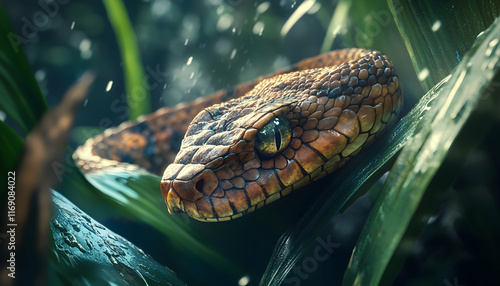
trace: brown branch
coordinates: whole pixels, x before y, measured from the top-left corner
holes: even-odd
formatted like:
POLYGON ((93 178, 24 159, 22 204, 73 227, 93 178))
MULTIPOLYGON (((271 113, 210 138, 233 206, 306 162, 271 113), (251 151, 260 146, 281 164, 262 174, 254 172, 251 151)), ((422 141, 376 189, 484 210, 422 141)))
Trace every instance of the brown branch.
MULTIPOLYGON (((85 73, 76 84, 69 89, 58 106, 44 115, 39 123, 26 138, 24 153, 16 173, 16 200, 15 226, 16 279, 10 279, 7 260, 12 252, 3 246, 0 274, 0 285, 12 285, 20 283, 19 276, 29 279, 38 285, 43 285, 45 281, 46 251, 49 234, 49 224, 52 208, 52 202, 50 188, 56 181, 56 177, 51 167, 52 163, 60 159, 65 148, 69 131, 77 109, 85 97, 95 76, 90 73, 85 73), (27 273, 34 269, 37 273, 27 273)), ((12 222, 5 221, 4 226, 12 222)))

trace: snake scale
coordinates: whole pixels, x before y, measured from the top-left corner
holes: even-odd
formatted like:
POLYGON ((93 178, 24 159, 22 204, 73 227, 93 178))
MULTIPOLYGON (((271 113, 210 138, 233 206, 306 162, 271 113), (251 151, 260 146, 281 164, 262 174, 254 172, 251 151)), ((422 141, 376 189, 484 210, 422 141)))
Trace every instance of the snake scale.
POLYGON ((274 201, 311 182, 323 177, 339 168, 373 141, 398 118, 403 105, 403 90, 392 64, 387 57, 379 52, 360 49, 338 50, 302 61, 295 65, 268 76, 224 90, 191 102, 161 109, 156 112, 107 130, 102 134, 90 139, 76 150, 74 157, 79 167, 86 173, 114 168, 131 170, 144 169, 157 174, 163 173, 160 187, 170 213, 185 211, 193 218, 203 221, 224 221, 240 217, 274 201))

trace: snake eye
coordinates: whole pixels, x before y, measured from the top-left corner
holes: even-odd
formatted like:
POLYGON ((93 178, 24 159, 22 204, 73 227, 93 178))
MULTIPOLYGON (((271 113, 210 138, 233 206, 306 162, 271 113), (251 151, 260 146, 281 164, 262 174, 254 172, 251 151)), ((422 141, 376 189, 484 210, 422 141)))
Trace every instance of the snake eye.
POLYGON ((255 141, 255 148, 262 156, 267 158, 275 156, 282 152, 286 148, 290 142, 291 138, 291 128, 289 122, 285 118, 281 117, 276 117, 267 123, 260 131, 257 135, 255 141))

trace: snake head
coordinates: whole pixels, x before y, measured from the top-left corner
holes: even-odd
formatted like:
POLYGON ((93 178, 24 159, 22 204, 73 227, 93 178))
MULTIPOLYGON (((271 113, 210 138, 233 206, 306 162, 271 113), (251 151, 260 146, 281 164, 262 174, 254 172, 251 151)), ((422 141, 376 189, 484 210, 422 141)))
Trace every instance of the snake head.
MULTIPOLYGON (((257 208, 264 205, 269 194, 280 192, 281 187, 274 178, 274 171, 269 169, 263 169, 263 159, 255 150, 256 139, 266 124, 289 110, 290 100, 279 101, 273 104, 261 98, 244 97, 205 109, 192 121, 182 142, 180 150, 173 163, 168 166, 163 175, 161 186, 170 213, 186 212, 193 218, 204 221, 222 221, 236 218, 253 211, 257 208)), ((269 153, 273 146, 257 140, 260 147, 266 148, 269 153)))
POLYGON ((279 75, 262 81, 244 96, 203 110, 191 123, 174 162, 165 169, 161 184, 162 193, 170 212, 187 212, 191 217, 203 221, 224 221, 240 217, 274 201, 309 183, 335 171, 371 142, 398 117, 403 102, 402 87, 390 62, 379 52, 369 52, 350 61, 330 67, 303 70, 279 75))

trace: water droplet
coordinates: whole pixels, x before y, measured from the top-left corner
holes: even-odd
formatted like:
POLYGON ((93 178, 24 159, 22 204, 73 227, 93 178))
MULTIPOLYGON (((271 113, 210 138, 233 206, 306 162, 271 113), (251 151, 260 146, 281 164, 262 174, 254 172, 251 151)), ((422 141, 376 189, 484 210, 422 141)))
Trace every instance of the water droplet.
POLYGON ((73 30, 75 26, 75 21, 72 21, 71 25, 70 30, 73 30))
POLYGON ((237 52, 237 49, 233 49, 231 55, 230 56, 230 60, 233 60, 237 52))
POLYGON ((114 249, 118 254, 118 255, 122 256, 126 256, 126 254, 122 248, 121 244, 120 246, 116 246, 114 249))
POLYGON ((436 214, 435 216, 431 216, 428 221, 427 224, 431 224, 435 222, 437 220, 438 216, 436 214))
POLYGON ((423 68, 425 69, 422 69, 418 75, 418 79, 421 81, 425 80, 429 75, 429 70, 427 68, 423 68))
POLYGON ((95 224, 95 227, 103 230, 105 230, 107 229, 103 226, 99 224, 95 224))
POLYGON ((441 26, 441 21, 437 20, 436 20, 432 26, 431 29, 434 33, 435 32, 439 30, 441 26))
POLYGON ((499 41, 498 39, 493 39, 493 40, 489 42, 488 46, 485 53, 486 57, 490 57, 493 51, 493 49, 494 51, 497 45, 498 45, 499 41))
POLYGON ((46 72, 43 70, 37 70, 35 73, 35 77, 38 82, 42 81, 44 80, 46 76, 46 72))
POLYGON ((78 248, 81 252, 86 253, 86 251, 76 238, 73 233, 66 232, 65 235, 64 240, 67 245, 78 248))
POLYGON ((110 91, 113 85, 113 81, 109 81, 106 87, 105 91, 108 92, 110 91))
POLYGON ((78 232, 81 230, 79 225, 77 223, 73 223, 71 224, 74 230, 78 232))
POLYGON ((214 46, 214 50, 218 55, 223 56, 227 56, 227 55, 232 49, 232 43, 225 38, 222 38, 217 40, 214 46))
POLYGON ((90 40, 85 38, 86 39, 83 39, 80 43, 79 48, 81 52, 89 50, 91 46, 91 42, 90 40))
POLYGON ((275 60, 272 65, 272 66, 274 70, 282 69, 283 68, 291 65, 289 59, 282 55, 278 55, 275 59, 275 60))
POLYGON ((141 255, 146 256, 145 252, 143 250, 139 248, 137 248, 137 250, 141 255))
POLYGON ((263 22, 258 21, 258 22, 255 23, 252 32, 253 30, 253 33, 258 35, 261 36, 263 32, 265 26, 263 22))
POLYGON ((308 10, 307 14, 311 14, 311 15, 316 13, 320 10, 321 6, 321 4, 320 3, 316 3, 308 10))
POLYGON ((166 14, 169 9, 171 4, 169 1, 163 0, 156 0, 151 7, 151 11, 154 16, 161 16, 165 14, 166 14))
POLYGON ((186 65, 188 65, 188 66, 192 63, 193 57, 192 56, 188 58, 186 65))
POLYGON ((476 36, 476 40, 480 38, 484 35, 484 31, 482 31, 476 36))
POLYGON ((67 230, 57 219, 53 219, 52 222, 52 223, 56 229, 57 229, 64 233, 65 232, 67 232, 67 230))
POLYGON ((91 42, 90 40, 85 38, 80 42, 79 47, 80 53, 82 58, 84 59, 88 59, 92 56, 92 52, 90 48, 91 46, 91 42))
POLYGON ((114 256, 108 251, 110 250, 105 250, 103 253, 106 255, 111 262, 113 264, 117 265, 118 263, 118 262, 114 256))
POLYGON ((83 104, 83 107, 86 107, 88 102, 88 98, 86 98, 83 104))
POLYGON ((244 286, 248 285, 249 281, 250 283, 250 277, 248 275, 244 275, 246 276, 241 277, 238 282, 238 285, 240 286, 244 286))
POLYGON ((488 64, 488 68, 491 70, 493 70, 497 64, 499 60, 498 56, 497 58, 496 56, 495 58, 491 60, 492 61, 488 64))
POLYGON ((270 5, 271 4, 267 1, 265 2, 264 2, 257 6, 256 12, 257 14, 261 14, 265 12, 269 9, 270 5))
POLYGON ((216 15, 221 15, 224 11, 224 5, 220 5, 217 9, 216 13, 218 14, 216 15))
POLYGON ((192 72, 189 77, 191 79, 193 79, 194 75, 194 72, 192 72))
POLYGON ((93 249, 93 245, 92 241, 88 240, 86 240, 87 248, 88 246, 89 250, 92 250, 93 249))
POLYGON ((0 111, 0 119, 1 121, 5 121, 6 117, 6 113, 2 111, 0 111))
POLYGON ((231 14, 223 14, 219 19, 216 26, 218 31, 224 31, 228 29, 233 23, 234 18, 233 17, 231 14))

